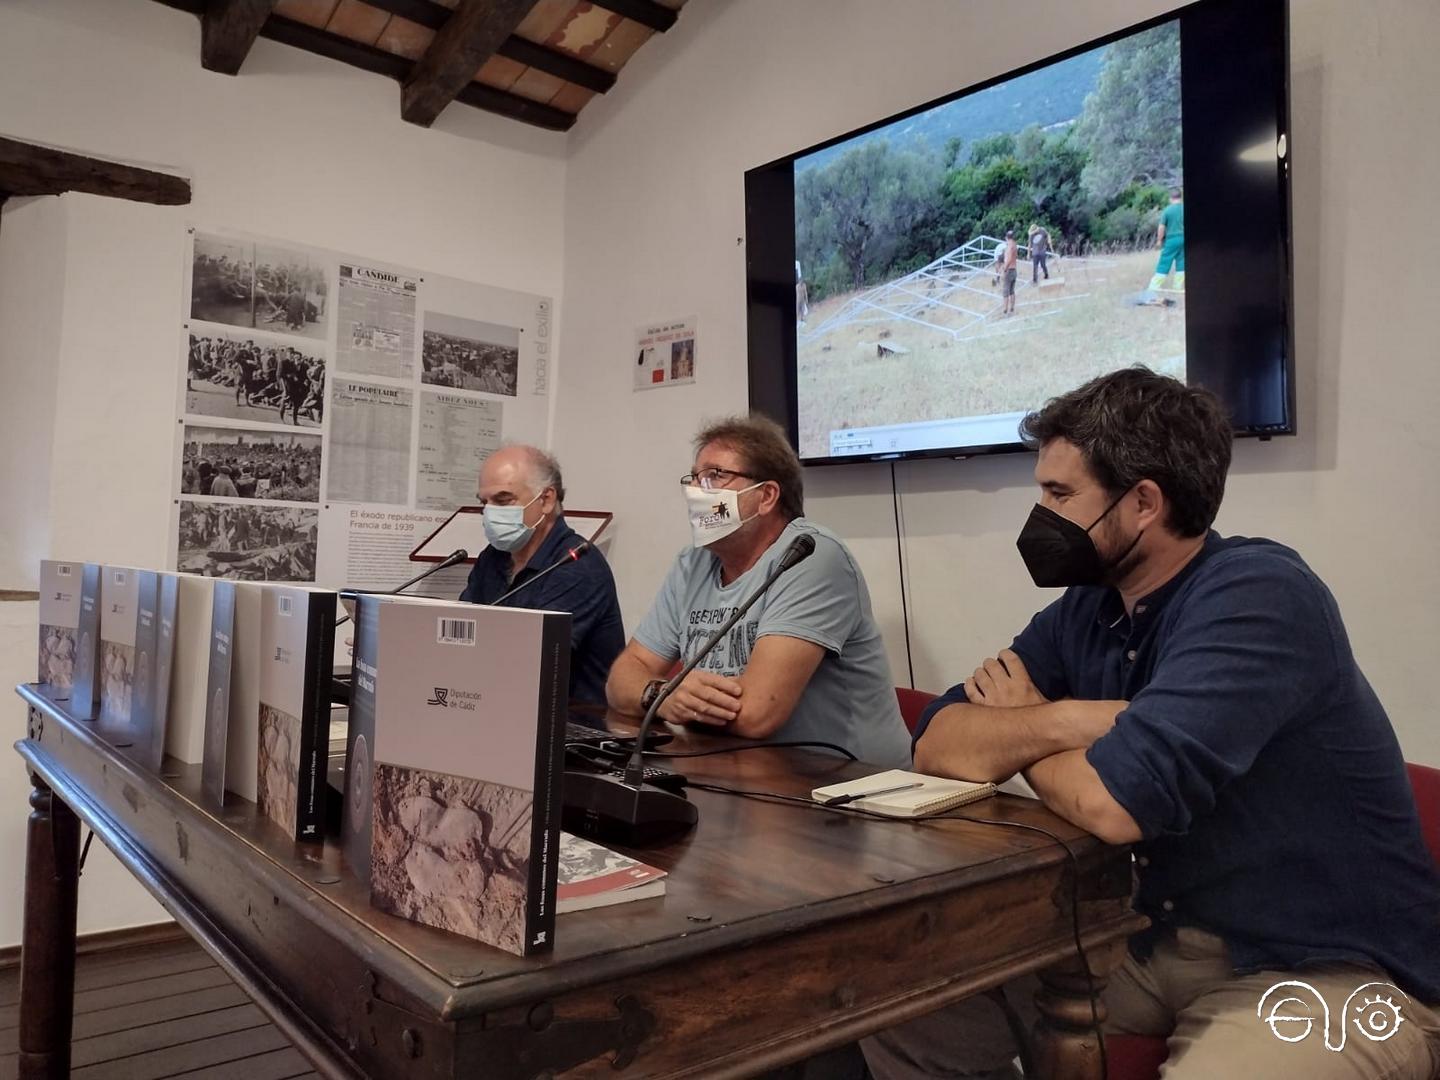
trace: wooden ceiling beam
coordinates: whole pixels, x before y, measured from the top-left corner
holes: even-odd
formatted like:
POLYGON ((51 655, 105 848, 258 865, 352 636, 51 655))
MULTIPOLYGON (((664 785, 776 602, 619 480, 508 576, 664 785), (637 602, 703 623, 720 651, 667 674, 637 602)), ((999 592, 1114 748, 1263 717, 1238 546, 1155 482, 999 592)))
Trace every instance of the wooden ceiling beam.
POLYGON ((201 17, 202 28, 201 63, 205 69, 229 75, 237 75, 265 21, 272 13, 276 0, 209 0, 201 17))
POLYGON ((72 191, 162 205, 187 205, 192 200, 189 181, 181 177, 0 137, 0 190, 12 196, 56 195, 72 191))
POLYGON ((677 17, 676 11, 652 0, 591 0, 595 5, 627 18, 657 32, 665 32, 675 24, 677 17))
MULTIPOLYGON (((414 65, 406 58, 272 13, 260 28, 259 36, 403 82, 410 76, 414 65)), ((573 113, 506 92, 476 83, 455 95, 462 103, 548 130, 567 131, 577 119, 573 113)), ((202 16, 205 0, 155 0, 165 6, 202 16)), ((450 10, 436 4, 438 8, 448 16, 450 10)))
POLYGON ((402 85, 401 115, 406 121, 427 127, 431 125, 443 109, 471 84, 481 65, 492 56, 539 0, 462 0, 454 12, 437 33, 431 44, 402 85))
MULTIPOLYGON (((260 31, 263 37, 403 82, 409 77, 414 65, 406 58, 273 14, 260 31)), ((549 130, 566 131, 575 123, 575 114, 510 93, 472 83, 455 96, 463 103, 549 130)))
MULTIPOLYGON (((498 54, 594 92, 605 94, 614 86, 615 76, 612 72, 560 51, 512 34, 495 50, 498 54)), ((365 0, 372 6, 438 32, 454 14, 450 9, 434 0, 365 0)))

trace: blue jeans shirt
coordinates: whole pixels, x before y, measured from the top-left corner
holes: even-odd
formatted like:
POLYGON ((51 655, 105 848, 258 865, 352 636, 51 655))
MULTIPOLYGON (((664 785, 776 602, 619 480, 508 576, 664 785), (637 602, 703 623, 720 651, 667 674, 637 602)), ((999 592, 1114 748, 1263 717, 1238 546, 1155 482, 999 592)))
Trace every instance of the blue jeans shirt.
MULTIPOLYGON (((1398 742, 1384 709, 1356 663, 1333 595, 1293 550, 1270 541, 1210 533, 1201 552, 1174 579, 1138 602, 1129 617, 1116 590, 1106 587, 1074 587, 1034 617, 1012 646, 1047 699, 1128 700, 1113 729, 1092 745, 1086 756, 1108 790, 1144 832, 1135 848, 1139 907, 1157 926, 1194 925, 1224 937, 1237 970, 1287 969, 1330 960, 1380 966, 1408 992, 1428 1002, 1440 1001, 1440 876, 1425 847, 1398 742)), ((939 708, 965 700, 962 684, 932 703, 916 728, 917 741, 939 708)))

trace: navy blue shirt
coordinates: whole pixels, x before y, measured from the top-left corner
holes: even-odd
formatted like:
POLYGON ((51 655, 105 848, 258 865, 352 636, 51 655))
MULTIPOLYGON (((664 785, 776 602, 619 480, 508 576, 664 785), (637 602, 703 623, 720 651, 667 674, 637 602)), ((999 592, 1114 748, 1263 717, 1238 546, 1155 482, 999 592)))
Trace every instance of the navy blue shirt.
MULTIPOLYGON (((1424 844, 1400 749, 1387 715, 1355 661, 1334 597, 1294 551, 1270 541, 1210 533, 1196 559, 1127 615, 1118 592, 1108 587, 1074 587, 1034 617, 1012 646, 1047 699, 1128 700, 1113 729, 1090 747, 1087 758, 1110 793, 1138 824, 1145 838, 1135 847, 1138 887, 1136 906, 1158 926, 1190 924, 1224 937, 1237 971, 1285 968, 1332 960, 1380 967, 1408 992, 1427 1002, 1440 1001, 1440 877, 1424 844)), ((917 740, 940 707, 965 700, 962 684, 930 704, 917 727, 917 740)))
MULTIPOLYGON (((612 571, 599 549, 592 547, 580 558, 564 564, 504 602, 505 606, 569 612, 572 616, 572 644, 569 693, 571 702, 605 704, 605 685, 611 665, 625 646, 624 629, 612 571)), ((489 546, 478 555, 460 600, 478 603, 491 603, 564 557, 566 551, 584 542, 582 537, 567 525, 562 515, 524 568, 510 581, 511 555, 489 546)))

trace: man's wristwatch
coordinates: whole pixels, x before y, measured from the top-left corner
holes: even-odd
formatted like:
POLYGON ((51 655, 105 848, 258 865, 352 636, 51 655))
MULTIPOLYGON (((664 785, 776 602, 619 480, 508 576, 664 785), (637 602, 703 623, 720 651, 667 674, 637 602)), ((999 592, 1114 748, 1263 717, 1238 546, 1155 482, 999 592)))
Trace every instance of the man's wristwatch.
POLYGON ((639 701, 639 705, 642 712, 648 712, 667 680, 657 678, 649 681, 642 691, 639 701))

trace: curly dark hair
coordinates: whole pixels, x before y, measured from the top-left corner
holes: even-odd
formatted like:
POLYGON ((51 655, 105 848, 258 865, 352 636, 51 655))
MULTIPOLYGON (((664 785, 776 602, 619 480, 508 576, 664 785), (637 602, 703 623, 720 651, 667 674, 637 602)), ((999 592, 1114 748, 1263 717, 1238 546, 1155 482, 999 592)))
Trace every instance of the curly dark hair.
POLYGON ((721 443, 737 453, 745 461, 747 475, 758 481, 775 481, 780 489, 779 508, 786 521, 803 516, 803 472, 798 458, 783 429, 771 419, 758 414, 747 416, 734 416, 707 423, 693 440, 696 453, 712 442, 721 443))
POLYGON ((1050 400, 1043 408, 1026 416, 1020 426, 1021 438, 1034 449, 1060 437, 1079 448, 1089 470, 1114 498, 1146 478, 1158 484, 1168 502, 1166 526, 1180 537, 1200 536, 1209 528, 1220 508, 1232 452, 1233 431, 1223 406, 1213 393, 1138 366, 1103 375, 1068 393, 1050 400))

